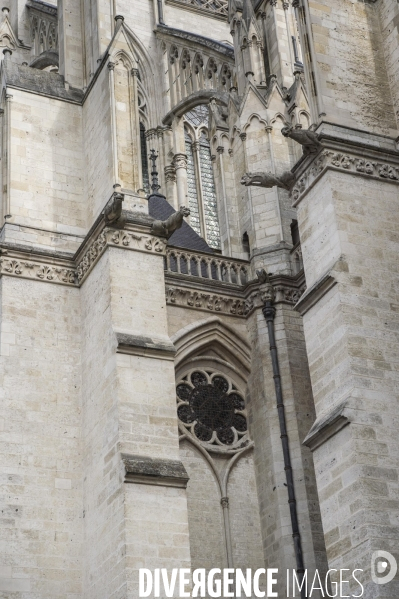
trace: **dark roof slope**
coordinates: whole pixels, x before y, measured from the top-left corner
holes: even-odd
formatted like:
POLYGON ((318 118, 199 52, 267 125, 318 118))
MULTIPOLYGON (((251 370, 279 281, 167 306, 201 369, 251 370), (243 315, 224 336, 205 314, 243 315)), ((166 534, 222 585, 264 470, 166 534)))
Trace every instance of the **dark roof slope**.
MULTIPOLYGON (((201 237, 184 221, 183 222, 182 227, 174 232, 168 241, 168 245, 174 246, 197 251, 212 253, 214 252, 208 245, 205 240, 201 237)), ((176 211, 174 209, 169 203, 164 196, 158 195, 152 195, 148 197, 149 211, 149 215, 153 217, 154 219, 163 221, 176 211)))

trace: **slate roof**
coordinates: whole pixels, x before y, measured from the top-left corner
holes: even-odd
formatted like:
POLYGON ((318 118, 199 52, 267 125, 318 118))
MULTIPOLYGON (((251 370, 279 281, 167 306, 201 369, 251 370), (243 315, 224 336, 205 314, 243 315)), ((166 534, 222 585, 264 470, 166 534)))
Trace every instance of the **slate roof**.
MULTIPOLYGON (((184 220, 182 226, 182 227, 174 232, 168 241, 168 245, 203 252, 214 253, 203 238, 198 235, 184 220)), ((158 195, 150 195, 148 199, 149 213, 154 219, 163 221, 176 211, 174 209, 169 203, 164 196, 158 195)))

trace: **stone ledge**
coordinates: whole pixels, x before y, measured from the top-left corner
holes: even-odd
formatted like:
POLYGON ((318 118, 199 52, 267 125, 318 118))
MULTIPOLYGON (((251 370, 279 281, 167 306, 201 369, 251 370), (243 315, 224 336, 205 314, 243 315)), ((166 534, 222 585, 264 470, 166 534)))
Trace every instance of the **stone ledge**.
POLYGON ((346 398, 343 402, 332 408, 329 412, 321 414, 316 420, 302 444, 308 447, 313 451, 319 447, 344 427, 350 424, 350 421, 347 416, 343 413, 347 404, 346 398))
POLYGON ((160 458, 153 458, 126 454, 122 454, 122 458, 125 468, 125 477, 124 482, 129 483, 144 484, 160 486, 166 486, 182 488, 186 488, 189 478, 186 470, 182 462, 178 460, 171 460, 160 458))
POLYGON ((302 317, 332 288, 337 284, 336 279, 328 272, 320 279, 308 290, 303 294, 299 301, 295 304, 294 309, 300 313, 302 317))
POLYGON ((176 353, 176 349, 168 337, 151 338, 145 336, 133 335, 121 332, 116 332, 117 344, 117 353, 127 354, 128 355, 136 355, 148 357, 155 357, 159 359, 173 360, 176 353))

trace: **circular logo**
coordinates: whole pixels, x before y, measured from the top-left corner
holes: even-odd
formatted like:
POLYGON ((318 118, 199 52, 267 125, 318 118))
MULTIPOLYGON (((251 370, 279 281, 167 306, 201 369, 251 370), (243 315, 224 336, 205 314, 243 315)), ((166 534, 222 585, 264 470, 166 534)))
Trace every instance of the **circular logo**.
POLYGON ((372 553, 371 564, 371 573, 372 579, 375 584, 382 585, 389 583, 393 580, 397 572, 397 562, 394 556, 388 552, 381 550, 372 553))

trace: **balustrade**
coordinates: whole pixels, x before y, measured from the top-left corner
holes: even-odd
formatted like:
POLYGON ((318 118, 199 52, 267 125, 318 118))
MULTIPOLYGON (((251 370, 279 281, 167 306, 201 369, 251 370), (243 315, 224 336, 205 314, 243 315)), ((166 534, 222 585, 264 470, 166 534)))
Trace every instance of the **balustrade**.
POLYGON ((165 260, 165 270, 168 272, 191 276, 242 286, 246 284, 248 280, 249 266, 247 262, 234 260, 228 258, 212 256, 205 254, 195 253, 171 248, 167 250, 165 260))

